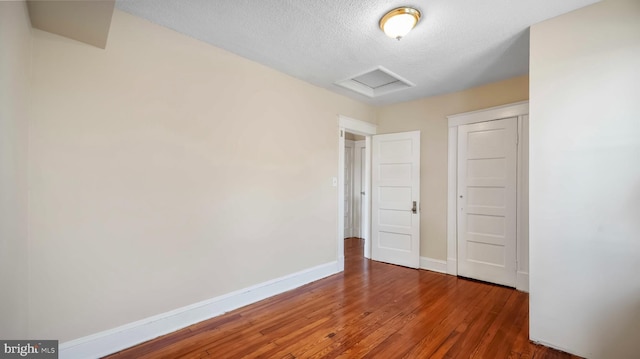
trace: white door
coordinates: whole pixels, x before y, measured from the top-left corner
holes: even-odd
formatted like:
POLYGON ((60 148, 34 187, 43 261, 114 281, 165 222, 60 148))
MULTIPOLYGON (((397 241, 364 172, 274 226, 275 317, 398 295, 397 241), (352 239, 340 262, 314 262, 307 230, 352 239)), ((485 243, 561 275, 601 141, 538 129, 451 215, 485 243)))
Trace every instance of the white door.
POLYGON ((514 287, 516 282, 516 244, 517 146, 517 118, 506 119, 459 126, 458 131, 458 214, 457 218, 458 242, 458 275, 514 287))
POLYGON ((385 262, 419 269, 420 219, 419 207, 420 189, 420 131, 408 132, 373 136, 372 147, 372 259, 385 262))
POLYGON ((344 197, 344 237, 349 239, 353 234, 353 212, 352 214, 353 206, 353 161, 354 143, 350 140, 345 140, 344 175, 344 184, 345 188, 344 197))
POLYGON ((365 172, 365 159, 366 157, 365 152, 366 146, 364 140, 354 142, 354 172, 353 179, 354 177, 353 197, 354 201, 353 206, 354 217, 353 228, 354 228, 353 235, 359 238, 364 238, 363 230, 364 226, 363 224, 362 207, 364 200, 364 193, 365 184, 364 186, 365 172))

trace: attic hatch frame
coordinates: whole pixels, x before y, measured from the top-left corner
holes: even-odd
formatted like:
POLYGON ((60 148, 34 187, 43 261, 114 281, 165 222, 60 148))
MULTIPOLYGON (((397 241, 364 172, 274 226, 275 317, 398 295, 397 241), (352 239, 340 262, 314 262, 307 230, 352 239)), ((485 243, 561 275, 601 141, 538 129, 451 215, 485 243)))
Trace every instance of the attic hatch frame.
POLYGON ((404 78, 381 66, 377 66, 376 68, 366 71, 354 76, 352 76, 347 79, 335 82, 335 84, 370 98, 375 98, 390 93, 414 87, 417 85, 404 78), (376 77, 385 77, 391 78, 394 80, 375 86, 369 86, 366 82, 361 80, 364 77, 369 76, 376 77))

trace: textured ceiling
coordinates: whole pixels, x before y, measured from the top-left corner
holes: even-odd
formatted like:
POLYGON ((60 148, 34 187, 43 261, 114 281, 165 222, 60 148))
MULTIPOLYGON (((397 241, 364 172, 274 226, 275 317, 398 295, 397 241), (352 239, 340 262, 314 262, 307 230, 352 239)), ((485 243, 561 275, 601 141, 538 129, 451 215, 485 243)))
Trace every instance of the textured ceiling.
POLYGON ((376 0, 117 0, 117 8, 188 35, 316 85, 370 104, 383 105, 456 91, 528 73, 529 26, 536 23, 596 2, 597 0, 444 0, 416 1, 376 0), (335 85, 334 83, 379 67, 385 68, 415 84, 414 87, 373 98, 366 97, 335 85), (400 41, 388 38, 378 27, 378 21, 387 11, 400 6, 412 6, 421 10, 423 16, 417 27, 400 41))

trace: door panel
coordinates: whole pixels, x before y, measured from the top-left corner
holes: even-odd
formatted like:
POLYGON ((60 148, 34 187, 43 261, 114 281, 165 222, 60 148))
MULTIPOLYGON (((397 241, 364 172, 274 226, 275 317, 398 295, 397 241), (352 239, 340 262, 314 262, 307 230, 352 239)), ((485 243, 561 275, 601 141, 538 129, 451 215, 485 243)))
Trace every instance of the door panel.
POLYGON ((419 268, 420 239, 419 235, 420 227, 419 199, 420 195, 420 131, 373 136, 372 145, 372 259, 385 262, 415 268, 419 268), (416 212, 412 212, 414 200, 416 204, 416 212))
POLYGON ((458 127, 458 275, 514 287, 516 282, 516 240, 517 118, 504 119, 462 126, 458 127))

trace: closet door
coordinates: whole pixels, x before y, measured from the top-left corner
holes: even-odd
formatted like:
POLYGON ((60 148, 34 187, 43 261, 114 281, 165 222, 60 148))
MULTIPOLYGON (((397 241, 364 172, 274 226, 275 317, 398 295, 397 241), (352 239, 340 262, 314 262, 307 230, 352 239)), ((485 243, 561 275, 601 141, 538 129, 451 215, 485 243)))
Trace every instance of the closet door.
POLYGON ((513 287, 516 283, 516 254, 517 168, 517 118, 506 119, 458 126, 458 207, 457 225, 458 239, 458 275, 513 287))

